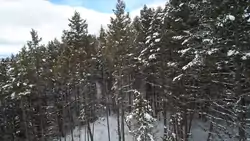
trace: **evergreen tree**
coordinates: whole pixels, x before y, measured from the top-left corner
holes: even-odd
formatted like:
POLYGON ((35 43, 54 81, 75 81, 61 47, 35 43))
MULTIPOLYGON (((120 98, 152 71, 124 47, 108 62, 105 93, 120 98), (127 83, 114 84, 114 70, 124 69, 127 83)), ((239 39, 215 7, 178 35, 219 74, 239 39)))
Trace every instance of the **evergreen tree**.
POLYGON ((163 124, 163 133, 162 140, 181 141, 192 140, 197 133, 192 130, 197 128, 196 123, 200 124, 208 135, 199 140, 231 140, 246 141, 249 137, 249 71, 250 17, 249 0, 171 0, 167 2, 164 8, 159 7, 155 9, 144 6, 138 15, 131 21, 129 15, 125 10, 125 4, 122 0, 118 0, 114 12, 107 29, 101 27, 99 36, 89 34, 86 20, 82 19, 80 13, 75 11, 74 15, 69 20, 69 28, 63 31, 62 42, 55 39, 45 45, 41 44, 41 39, 33 28, 31 32, 31 39, 18 53, 0 61, 0 140, 7 141, 28 141, 65 140, 69 137, 73 140, 82 140, 85 135, 81 133, 81 128, 86 126, 86 138, 95 139, 94 130, 90 125, 99 117, 105 116, 107 120, 108 141, 111 141, 111 122, 109 117, 113 111, 117 119, 118 140, 123 141, 127 140, 125 132, 125 116, 128 112, 128 126, 133 136, 138 140, 155 140, 159 138, 155 134, 155 123, 163 124), (76 132, 80 134, 76 137, 76 132))
POLYGON ((115 18, 111 18, 111 22, 108 26, 109 29, 108 34, 108 41, 110 46, 107 46, 107 47, 110 53, 107 55, 113 58, 110 58, 110 60, 112 65, 111 67, 115 70, 111 73, 114 77, 113 82, 114 93, 115 92, 114 98, 116 105, 118 128, 118 135, 119 141, 125 141, 125 136, 124 113, 125 107, 124 103, 126 97, 124 91, 128 89, 124 80, 126 80, 126 64, 128 64, 127 60, 126 60, 132 46, 130 43, 130 25, 131 21, 128 13, 125 13, 125 4, 122 0, 118 0, 117 4, 116 5, 116 9, 113 10, 115 15, 115 18))
MULTIPOLYGON (((212 41, 212 44, 207 52, 207 61, 210 65, 210 68, 213 68, 210 78, 212 78, 213 83, 220 86, 219 91, 220 93, 216 93, 215 97, 211 98, 211 100, 220 98, 219 102, 213 102, 211 106, 211 112, 216 113, 208 116, 212 121, 213 128, 213 132, 222 132, 225 134, 216 134, 221 138, 234 138, 238 140, 244 141, 247 137, 246 126, 246 105, 245 97, 243 93, 248 93, 246 88, 249 84, 248 79, 245 75, 245 69, 249 67, 245 60, 248 60, 248 54, 249 50, 246 46, 246 44, 249 44, 249 31, 249 24, 247 16, 246 17, 249 6, 245 6, 250 3, 246 1, 232 1, 228 2, 222 1, 214 2, 216 1, 210 1, 206 2, 212 6, 217 5, 217 7, 214 7, 213 12, 209 15, 212 20, 211 24, 213 24, 216 26, 212 26, 209 36, 210 41, 212 41), (238 128, 238 133, 228 130, 227 129, 228 125, 230 127, 238 128), (215 66, 211 67, 213 62, 215 66), (214 110, 219 108, 221 110, 214 110)), ((211 139, 216 137, 211 135, 211 139)))
POLYGON ((154 136, 155 128, 155 123, 156 119, 155 119, 151 116, 152 110, 148 102, 144 99, 142 94, 139 92, 135 90, 133 92, 135 95, 135 99, 133 100, 133 104, 131 113, 127 116, 127 122, 131 123, 130 127, 130 133, 135 137, 137 141, 154 141, 155 139, 155 134, 154 136))

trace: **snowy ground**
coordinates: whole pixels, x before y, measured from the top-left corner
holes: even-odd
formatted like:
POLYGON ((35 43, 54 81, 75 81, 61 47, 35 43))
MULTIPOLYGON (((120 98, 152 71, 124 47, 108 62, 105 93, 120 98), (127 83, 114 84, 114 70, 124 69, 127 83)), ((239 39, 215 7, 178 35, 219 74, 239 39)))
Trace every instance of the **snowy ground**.
MULTIPOLYGON (((106 117, 102 117, 104 118, 99 118, 97 121, 92 124, 91 125, 92 130, 94 137, 94 141, 108 141, 107 119, 106 117)), ((204 130, 207 130, 209 125, 207 123, 207 125, 200 121, 196 120, 194 122, 193 120, 193 125, 191 130, 192 132, 191 139, 190 137, 189 141, 206 141, 207 139, 208 133, 204 130)), ((73 135, 74 140, 72 140, 72 136, 70 134, 65 137, 67 138, 63 138, 56 140, 59 141, 91 141, 86 138, 88 137, 86 127, 82 127, 79 131, 79 128, 75 128, 74 133, 74 137, 73 135)), ((110 141, 118 141, 117 128, 117 120, 115 116, 109 116, 110 134, 110 141)), ((163 122, 158 122, 157 129, 156 137, 157 137, 156 141, 162 141, 161 137, 163 136, 163 122)), ((136 141, 128 131, 128 130, 127 126, 125 129, 126 139, 128 141, 136 141)), ((236 139, 225 139, 225 141, 233 141, 236 139)))
MULTIPOLYGON (((91 128, 94 136, 94 140, 97 141, 108 141, 108 134, 107 123, 107 119, 106 117, 104 118, 100 118, 92 124, 90 125, 92 126, 91 128)), ((117 128, 117 121, 116 117, 113 116, 109 116, 110 135, 110 140, 113 141, 118 141, 117 128)), ((88 136, 86 131, 87 131, 86 127, 82 127, 80 131, 79 128, 75 128, 74 133, 74 141, 88 141, 87 136, 88 136)), ((128 129, 126 126, 125 131, 126 135, 126 139, 129 141, 133 141, 133 137, 129 134, 128 129)), ((67 135, 66 137, 66 141, 72 141, 72 137, 71 135, 67 135)), ((62 138, 62 141, 65 141, 65 138, 62 138)))
MULTIPOLYGON (((106 118, 102 117, 104 118, 99 118, 97 121, 90 125, 92 126, 91 128, 94 135, 94 141, 108 141, 108 135, 107 122, 107 118, 105 117, 106 118)), ((117 128, 117 118, 114 116, 109 116, 110 135, 110 141, 118 141, 117 128)), ((78 127, 74 129, 74 141, 88 141, 87 136, 88 136, 86 131, 87 131, 86 127, 82 127, 80 131, 78 127)), ((158 132, 161 131, 163 131, 163 124, 158 124, 157 130, 159 131, 156 133, 157 140, 161 140, 161 138, 163 134, 163 132, 158 132), (159 130, 160 129, 162 130, 159 130)), ((126 140, 129 141, 135 141, 135 140, 131 134, 130 134, 127 125, 125 128, 126 140)), ((72 141, 72 137, 70 134, 65 137, 67 138, 62 138, 57 141, 72 141)))

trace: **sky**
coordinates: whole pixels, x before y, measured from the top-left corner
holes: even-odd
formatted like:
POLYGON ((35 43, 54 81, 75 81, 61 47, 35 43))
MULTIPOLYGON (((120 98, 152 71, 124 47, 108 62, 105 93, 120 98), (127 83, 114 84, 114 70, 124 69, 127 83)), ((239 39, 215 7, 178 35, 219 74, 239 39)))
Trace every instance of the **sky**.
MULTIPOLYGON (((83 18, 87 20, 89 33, 94 34, 98 33, 101 25, 106 26, 109 22, 112 15, 112 11, 115 7, 117 0, 0 0, 0 58, 3 57, 8 56, 13 53, 17 53, 26 43, 30 38, 30 32, 32 28, 38 31, 38 35, 43 38, 43 43, 47 43, 47 42, 56 38, 60 39, 62 34, 62 30, 67 29, 68 20, 73 14, 75 10, 79 12, 83 18)), ((163 6, 167 0, 124 0, 126 4, 126 10, 130 13, 131 17, 138 15, 141 8, 146 4, 151 7, 163 6)))

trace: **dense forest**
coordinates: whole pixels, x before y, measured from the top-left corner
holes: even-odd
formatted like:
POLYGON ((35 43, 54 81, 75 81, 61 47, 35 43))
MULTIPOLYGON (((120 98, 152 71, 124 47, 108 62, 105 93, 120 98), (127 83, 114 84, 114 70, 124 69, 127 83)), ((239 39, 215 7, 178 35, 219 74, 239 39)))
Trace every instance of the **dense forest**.
MULTIPOLYGON (((67 141, 63 137, 71 135, 71 141, 75 141, 73 134, 76 127, 86 127, 88 134, 88 141, 95 141, 91 124, 101 117, 107 117, 107 135, 110 129, 108 119, 111 114, 117 116, 117 141, 131 141, 125 137, 125 128, 129 128, 131 135, 138 141, 188 141, 193 134, 191 129, 195 122, 199 120, 208 125, 206 129, 207 135, 202 141, 247 141, 250 136, 250 23, 250 2, 246 0, 171 0, 162 7, 152 8, 145 6, 140 10, 140 15, 132 19, 125 10, 125 4, 122 0, 118 0, 116 6, 113 10, 114 14, 106 28, 100 27, 99 35, 92 35, 88 33, 87 21, 76 11, 69 20, 68 29, 64 30, 60 39, 55 39, 45 44, 41 44, 42 39, 34 29, 31 30, 31 39, 18 53, 0 60, 0 141, 67 141), (164 125, 162 129, 163 135, 160 139, 156 139, 154 133, 155 123, 161 120, 164 125)), ((86 141, 85 137, 79 137, 78 141, 86 141)), ((108 141, 114 141, 109 136, 108 141)))

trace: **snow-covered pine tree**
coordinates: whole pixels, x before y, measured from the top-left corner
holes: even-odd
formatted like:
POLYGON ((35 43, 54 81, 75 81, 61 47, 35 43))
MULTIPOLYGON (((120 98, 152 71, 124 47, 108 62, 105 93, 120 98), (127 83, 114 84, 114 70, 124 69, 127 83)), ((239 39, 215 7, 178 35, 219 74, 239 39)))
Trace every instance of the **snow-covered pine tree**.
POLYGON ((156 137, 155 138, 156 128, 156 120, 152 115, 152 111, 151 107, 149 103, 143 96, 139 91, 135 90, 130 90, 134 93, 135 97, 133 101, 132 109, 131 113, 128 114, 126 120, 130 130, 130 133, 135 137, 136 141, 155 141, 156 137))
MULTIPOLYGON (((47 70, 45 66, 46 62, 46 50, 45 46, 41 44, 42 38, 39 37, 37 32, 33 28, 31 32, 31 41, 28 41, 27 45, 28 49, 27 54, 27 59, 34 60, 30 62, 27 61, 30 67, 26 67, 28 75, 28 80, 36 86, 31 89, 31 93, 29 101, 33 101, 31 105, 32 105, 33 109, 31 118, 33 119, 33 127, 36 132, 36 136, 35 139, 45 140, 46 136, 45 132, 46 132, 48 125, 47 115, 48 116, 46 109, 47 111, 47 101, 46 103, 47 98, 46 85, 47 84, 44 76, 45 75, 47 70)), ((22 55, 22 53, 19 54, 22 55)))
MULTIPOLYGON (((140 17, 139 15, 138 20, 135 20, 134 21, 134 25, 137 32, 136 40, 135 44, 137 45, 140 50, 137 51, 139 51, 138 53, 143 50, 147 48, 147 41, 149 37, 152 32, 152 28, 150 28, 151 26, 154 14, 154 9, 150 8, 148 8, 145 4, 143 8, 140 12, 140 17), (138 22, 136 23, 135 23, 136 21, 138 22)), ((138 54, 139 57, 140 54, 138 54)))
POLYGON ((140 59, 142 63, 142 65, 141 69, 146 82, 146 97, 149 101, 153 109, 154 115, 154 116, 158 116, 159 110, 161 108, 159 104, 159 83, 158 79, 159 77, 158 68, 160 57, 159 59, 159 54, 161 43, 161 27, 162 21, 164 14, 163 9, 160 7, 153 11, 152 9, 148 9, 144 8, 141 12, 141 16, 142 32, 144 37, 142 41, 138 42, 142 45, 138 59, 140 59), (150 17, 146 18, 144 18, 148 15, 150 17), (148 28, 147 30, 145 29, 148 28))
MULTIPOLYGON (((233 140, 246 141, 249 135, 249 88, 250 84, 249 65, 249 32, 250 12, 248 0, 170 0, 164 10, 160 9, 153 10, 145 6, 142 10, 140 17, 136 17, 131 25, 129 17, 125 12, 125 6, 122 1, 118 1, 118 5, 114 11, 115 14, 105 33, 103 28, 99 39, 101 48, 95 57, 96 37, 88 34, 86 21, 80 17, 80 13, 76 12, 70 20, 69 29, 64 31, 62 43, 55 40, 46 46, 40 45, 40 39, 33 29, 32 34, 32 40, 28 42, 28 49, 23 48, 19 53, 2 61, 0 65, 0 140, 6 141, 13 140, 50 140, 50 138, 63 137, 71 133, 73 141, 74 127, 82 124, 75 122, 78 116, 84 117, 81 121, 91 120, 95 106, 98 102, 95 98, 95 79, 102 75, 103 83, 107 89, 103 94, 109 93, 109 96, 117 96, 116 101, 107 100, 109 104, 118 105, 118 119, 119 141, 125 141, 123 120, 125 109, 129 112, 135 112, 135 106, 130 108, 133 97, 130 90, 135 89, 141 92, 145 90, 147 102, 142 101, 152 106, 153 111, 164 112, 164 125, 170 127, 170 137, 165 130, 164 139, 171 137, 176 141, 182 140, 186 141, 190 139, 193 125, 197 123, 191 120, 199 120, 198 114, 202 114, 210 125, 201 124, 208 131, 208 136, 200 140, 233 140), (118 85, 114 88, 115 94, 113 94, 111 88, 114 83, 118 85), (165 114, 172 114, 171 121, 165 114), (147 85, 143 82, 145 77, 147 85)), ((132 119, 137 127, 143 123, 135 119, 147 120, 139 112, 137 118, 132 119)), ((137 137, 144 131, 134 129, 137 137)), ((143 109, 148 111, 148 106, 143 109)), ((137 100, 141 98, 136 96, 137 100)), ((150 124, 149 120, 146 125, 150 124)))
POLYGON ((154 15, 154 9, 152 8, 148 8, 145 4, 143 8, 140 12, 140 16, 135 18, 133 22, 133 32, 135 32, 135 39, 133 43, 133 45, 135 49, 132 56, 130 57, 134 58, 134 65, 136 66, 133 73, 134 73, 134 77, 136 83, 134 88, 139 90, 142 91, 143 91, 145 82, 147 82, 148 78, 147 80, 148 75, 145 71, 145 67, 146 69, 147 67, 145 64, 145 58, 147 58, 147 56, 143 53, 149 48, 148 45, 148 38, 151 36, 152 32, 152 28, 150 28, 151 26, 154 15))
POLYGON ((108 26, 108 46, 106 46, 109 51, 107 55, 111 64, 111 71, 113 68, 112 76, 113 74, 113 90, 114 92, 113 99, 115 103, 115 107, 114 107, 117 114, 118 132, 118 140, 121 141, 125 141, 125 132, 124 115, 126 107, 125 102, 127 95, 125 92, 127 89, 129 85, 127 79, 128 81, 128 75, 126 74, 129 74, 128 67, 129 63, 127 58, 131 52, 130 52, 132 48, 130 35, 131 31, 131 21, 129 15, 129 13, 126 13, 125 8, 125 4, 123 0, 118 0, 116 6, 117 7, 113 10, 114 14, 114 18, 111 18, 111 22, 108 26))
POLYGON ((99 43, 97 55, 98 61, 99 70, 101 77, 102 82, 101 83, 101 94, 102 94, 101 96, 103 100, 100 102, 104 105, 103 109, 104 108, 106 112, 107 127, 108 141, 111 141, 110 127, 109 116, 111 113, 111 96, 112 96, 110 92, 111 92, 111 87, 109 87, 110 82, 112 82, 112 78, 111 75, 113 74, 109 73, 113 71, 109 70, 108 64, 108 60, 105 55, 107 50, 105 50, 107 45, 107 34, 104 28, 102 27, 101 26, 99 38, 98 39, 99 43))
POLYGON ((247 109, 248 99, 246 95, 249 91, 246 87, 249 87, 249 76, 247 76, 249 65, 246 61, 249 60, 249 48, 247 47, 249 44, 249 1, 239 1, 235 0, 229 1, 218 1, 208 0, 206 5, 211 5, 210 14, 207 20, 212 25, 208 37, 212 43, 207 51, 206 61, 209 66, 210 76, 207 77, 211 79, 213 84, 219 86, 216 91, 211 90, 212 94, 210 94, 208 98, 212 100, 208 117, 211 122, 211 129, 213 134, 210 135, 210 140, 223 140, 226 138, 231 138, 237 140, 245 141, 249 135, 246 131, 250 128, 247 126, 247 109), (238 129, 237 131, 231 130, 233 128, 238 129))
POLYGON ((11 86, 10 71, 13 66, 14 65, 10 65, 13 63, 11 58, 6 58, 1 60, 1 83, 0 81, 1 85, 0 91, 1 95, 0 100, 1 98, 0 111, 0 121, 1 135, 0 139, 4 141, 10 140, 14 137, 18 136, 18 132, 20 131, 20 120, 15 118, 18 115, 16 114, 17 108, 19 106, 18 102, 16 100, 14 101, 10 96, 10 95, 13 90, 11 86))
POLYGON ((162 27, 162 36, 160 52, 161 58, 166 58, 162 60, 161 73, 160 77, 165 76, 165 80, 163 84, 162 83, 164 94, 165 100, 169 101, 168 103, 169 111, 172 116, 170 121, 172 129, 170 129, 174 136, 176 140, 188 140, 190 131, 192 124, 192 120, 195 113, 196 102, 202 97, 200 86, 200 74, 199 72, 203 70, 202 63, 201 52, 203 47, 200 40, 199 36, 202 32, 194 34, 194 32, 198 29, 200 14, 196 7, 199 3, 195 1, 175 0, 171 0, 169 4, 167 4, 164 10, 165 14, 162 27))
MULTIPOLYGON (((72 129, 77 124, 82 124, 75 119, 74 120, 73 112, 78 118, 80 115, 80 111, 84 110, 85 114, 85 119, 84 123, 88 126, 88 132, 90 135, 91 140, 93 140, 93 135, 90 129, 90 123, 96 119, 95 110, 96 105, 95 104, 96 97, 95 96, 95 84, 96 84, 94 79, 96 71, 96 60, 95 56, 96 50, 96 40, 94 36, 88 34, 88 26, 86 20, 82 19, 80 13, 75 11, 74 15, 69 20, 69 29, 64 31, 64 34, 62 38, 65 45, 64 55, 61 56, 66 64, 66 69, 70 75, 67 80, 68 82, 67 86, 70 90, 71 96, 74 97, 74 110, 68 109, 69 117, 72 124, 72 129)), ((65 99, 70 102, 70 99, 65 99)), ((70 96, 67 97, 70 98, 70 96)))
MULTIPOLYGON (((38 134, 37 132, 33 135, 28 136, 33 130, 31 129, 35 129, 34 124, 35 120, 31 120, 34 115, 33 113, 34 109, 33 105, 29 102, 31 98, 32 93, 32 89, 34 85, 35 84, 30 81, 30 77, 31 79, 33 73, 27 73, 34 68, 32 68, 28 52, 24 46, 18 56, 12 56, 11 61, 8 66, 7 68, 7 72, 6 74, 9 78, 6 82, 4 89, 6 93, 5 101, 10 104, 10 108, 6 107, 8 110, 13 112, 9 117, 13 120, 14 126, 13 130, 12 131, 15 138, 20 139, 35 139, 38 134)), ((38 98, 36 94, 32 96, 38 98)))
MULTIPOLYGON (((188 89, 181 83, 175 83, 172 81, 177 79, 175 77, 182 73, 181 66, 188 60, 182 59, 178 51, 187 47, 181 43, 187 38, 185 31, 188 31, 189 29, 187 22, 188 16, 189 16, 189 12, 186 5, 180 1, 176 1, 172 0, 169 5, 168 3, 164 10, 166 11, 163 22, 162 42, 160 50, 160 54, 161 58, 166 58, 163 60, 161 60, 162 64, 160 69, 161 75, 165 76, 165 81, 162 81, 162 85, 164 94, 164 108, 169 107, 168 111, 170 115, 170 119, 168 119, 170 124, 168 129, 171 134, 166 134, 169 132, 165 128, 165 138, 167 139, 172 137, 175 140, 186 140, 188 135, 188 123, 189 119, 187 117, 189 113, 187 113, 187 109, 189 109, 189 105, 185 104, 188 100, 189 96, 186 91, 188 89)), ((187 79, 183 81, 188 81, 187 79)), ((182 76, 183 74, 179 75, 182 76)))

